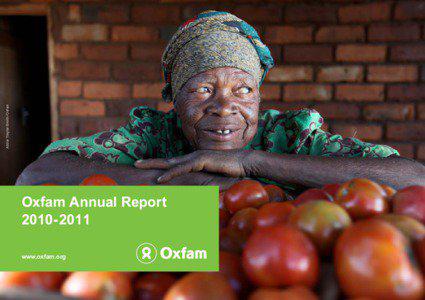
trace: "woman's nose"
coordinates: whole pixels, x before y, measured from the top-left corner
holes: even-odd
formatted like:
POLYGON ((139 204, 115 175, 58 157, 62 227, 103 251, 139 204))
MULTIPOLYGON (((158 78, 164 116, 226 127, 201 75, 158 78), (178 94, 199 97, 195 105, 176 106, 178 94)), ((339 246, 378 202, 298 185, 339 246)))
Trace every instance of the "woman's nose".
POLYGON ((232 98, 232 96, 225 93, 217 93, 210 103, 207 108, 207 113, 217 115, 221 117, 225 117, 230 115, 237 114, 238 110, 237 111, 237 106, 235 102, 232 98))

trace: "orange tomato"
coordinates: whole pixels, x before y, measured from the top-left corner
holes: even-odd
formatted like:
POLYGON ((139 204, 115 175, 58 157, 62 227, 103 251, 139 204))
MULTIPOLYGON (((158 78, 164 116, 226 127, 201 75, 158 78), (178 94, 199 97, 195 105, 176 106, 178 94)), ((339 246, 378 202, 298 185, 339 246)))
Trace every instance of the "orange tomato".
POLYGON ((386 193, 382 187, 369 179, 357 178, 358 179, 353 179, 341 185, 337 193, 335 202, 345 208, 354 220, 362 218, 366 218, 389 212, 389 206, 386 197, 386 193))
POLYGON ((327 193, 333 198, 331 199, 335 199, 336 195, 337 192, 341 184, 327 184, 322 187, 322 191, 323 190, 327 193))
POLYGON ((275 287, 295 285, 304 285, 308 287, 313 287, 317 282, 319 270, 319 259, 315 247, 305 234, 295 227, 287 225, 277 225, 269 227, 263 228, 255 230, 248 240, 243 251, 243 266, 246 274, 250 281, 258 286, 265 287, 275 287))
POLYGON ((377 218, 388 222, 394 226, 404 234, 410 241, 418 240, 425 236, 425 226, 418 221, 408 216, 403 215, 389 214, 384 214, 377 217, 377 218))
POLYGON ((356 222, 345 230, 337 241, 335 249, 335 253, 334 262, 339 283, 346 296, 351 297, 371 297, 375 299, 421 299, 424 295, 424 284, 422 274, 410 263, 407 251, 408 246, 407 239, 395 227, 384 221, 376 219, 369 219, 356 222))
POLYGON ((16 287, 20 287, 38 289, 52 291, 60 290, 59 289, 62 283, 65 278, 65 274, 61 272, 0 272, 0 289, 7 288, 16 287))
POLYGON ((105 186, 118 185, 116 181, 109 177, 105 175, 101 174, 94 174, 96 175, 92 175, 84 179, 80 184, 80 185, 85 186, 105 186))

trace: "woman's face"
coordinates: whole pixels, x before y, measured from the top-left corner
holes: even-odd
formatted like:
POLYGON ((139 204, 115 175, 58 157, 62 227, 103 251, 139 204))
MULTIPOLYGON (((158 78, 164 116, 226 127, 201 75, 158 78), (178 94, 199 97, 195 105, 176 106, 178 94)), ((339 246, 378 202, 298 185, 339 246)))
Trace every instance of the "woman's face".
POLYGON ((249 74, 239 69, 230 67, 223 67, 209 70, 192 77, 183 87, 176 97, 175 109, 181 120, 184 134, 194 148, 201 150, 221 150, 240 149, 247 145, 253 138, 257 131, 259 104, 260 97, 258 87, 258 82, 249 74))

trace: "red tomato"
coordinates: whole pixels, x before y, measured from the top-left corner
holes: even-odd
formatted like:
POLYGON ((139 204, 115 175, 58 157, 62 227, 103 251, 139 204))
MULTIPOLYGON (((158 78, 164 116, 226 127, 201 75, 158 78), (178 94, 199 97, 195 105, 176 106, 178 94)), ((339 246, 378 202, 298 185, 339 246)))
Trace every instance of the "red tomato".
POLYGON ((327 184, 322 187, 322 191, 323 190, 327 193, 335 200, 336 194, 340 186, 340 184, 327 184))
POLYGON ((376 219, 360 220, 346 229, 337 241, 335 249, 335 264, 338 280, 341 287, 346 296, 351 297, 371 297, 375 299, 421 299, 424 295, 424 285, 423 278, 420 272, 410 263, 407 251, 408 246, 407 239, 395 227, 384 221, 376 219))
POLYGON ((226 206, 225 208, 224 199, 224 193, 226 192, 222 191, 224 192, 220 192, 219 195, 219 209, 227 210, 226 206))
POLYGON ((335 202, 347 210, 351 217, 355 220, 357 219, 370 217, 389 212, 389 206, 386 198, 386 194, 382 187, 369 179, 357 178, 358 179, 353 179, 343 184, 338 191, 335 202))
POLYGON ((249 207, 256 207, 260 206, 268 201, 268 195, 266 191, 260 183, 256 181, 252 180, 241 180, 232 186, 225 192, 224 197, 224 202, 227 208, 232 214, 239 210, 249 207))
POLYGON ((228 280, 233 289, 238 296, 239 297, 245 297, 247 291, 249 287, 249 283, 243 272, 241 260, 240 256, 233 253, 228 252, 224 251, 220 251, 219 264, 219 272, 225 276, 228 280))
POLYGON ((225 277, 225 276, 219 273, 191 273, 186 275, 175 283, 168 291, 165 296, 164 300, 216 300, 236 300, 236 295, 231 286, 225 277))
POLYGON ((59 184, 53 183, 44 183, 39 185, 43 186, 59 186, 59 184))
POLYGON ((255 222, 255 228, 261 228, 286 223, 287 220, 290 214, 295 208, 290 202, 271 202, 273 203, 268 203, 259 208, 257 216, 255 222))
POLYGON ((285 289, 269 288, 259 288, 249 296, 248 300, 318 300, 319 298, 311 291, 305 287, 301 286, 293 286, 285 289))
POLYGON ((226 251, 234 253, 241 253, 244 246, 248 237, 238 230, 234 228, 230 227, 227 227, 220 230, 219 242, 220 250, 226 251))
POLYGON ((230 213, 226 210, 222 209, 219 209, 219 224, 220 228, 225 228, 227 226, 228 222, 229 221, 231 217, 230 213))
POLYGON ((132 294, 131 280, 126 274, 115 272, 74 272, 67 278, 62 286, 61 291, 65 296, 88 299, 113 299, 117 298, 122 299, 130 299, 132 294))
POLYGON ((132 280, 136 278, 138 276, 138 272, 119 272, 125 275, 132 280))
POLYGON ((420 222, 425 223, 425 186, 417 186, 410 186, 398 191, 393 197, 393 201, 392 199, 394 213, 399 214, 407 215, 411 217, 420 221, 420 222))
POLYGON ((419 240, 415 241, 414 246, 415 253, 418 261, 421 267, 422 273, 425 274, 425 237, 423 237, 419 240))
POLYGON ((331 254, 337 238, 343 230, 351 224, 351 219, 347 212, 340 206, 334 203, 326 201, 313 201, 300 205, 293 211, 289 217, 288 223, 297 227, 307 234, 314 243, 316 247, 322 255, 327 256, 331 254))
POLYGON ((80 184, 80 185, 85 186, 105 186, 118 185, 116 181, 109 177, 105 175, 101 174, 94 174, 96 175, 92 175, 84 179, 80 184))
POLYGON ((251 281, 258 286, 265 287, 276 287, 294 285, 304 285, 308 287, 312 287, 317 283, 319 268, 319 261, 317 253, 312 242, 300 230, 288 225, 277 225, 270 227, 262 228, 255 230, 248 240, 243 251, 243 266, 246 274, 251 281))
POLYGON ((292 203, 293 205, 297 206, 308 202, 320 200, 328 201, 332 201, 332 199, 328 193, 320 189, 314 188, 306 190, 297 197, 295 199, 292 203))
POLYGON ((381 186, 384 190, 386 193, 386 195, 387 199, 391 198, 397 191, 393 188, 387 185, 383 184, 381 184, 381 186))
POLYGON ((425 226, 418 221, 408 216, 403 215, 389 214, 385 214, 377 217, 377 218, 388 222, 399 230, 411 241, 418 240, 425 236, 425 226))
POLYGON ((241 236, 245 237, 245 240, 249 236, 254 228, 255 222, 257 216, 258 210, 254 208, 250 207, 237 211, 234 215, 233 215, 228 224, 228 227, 232 228, 237 231, 240 232, 241 236))
POLYGON ((269 201, 272 202, 281 202, 290 200, 290 199, 286 193, 279 187, 275 185, 267 185, 263 187, 266 191, 269 197, 269 201))
POLYGON ((147 273, 141 276, 136 282, 134 288, 135 295, 134 300, 162 300, 164 296, 168 290, 176 281, 175 277, 168 273, 156 272, 151 273, 147 273))
POLYGON ((65 274, 61 272, 0 272, 0 289, 7 288, 16 287, 20 287, 38 289, 50 291, 58 291, 65 277, 65 274))

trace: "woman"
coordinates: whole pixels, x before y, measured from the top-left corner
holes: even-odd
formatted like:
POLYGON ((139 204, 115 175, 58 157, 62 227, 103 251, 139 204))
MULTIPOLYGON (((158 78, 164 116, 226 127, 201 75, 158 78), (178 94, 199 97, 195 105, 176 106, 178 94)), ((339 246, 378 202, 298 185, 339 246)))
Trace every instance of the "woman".
POLYGON ((130 114, 130 121, 126 126, 87 137, 60 140, 51 144, 39 159, 29 166, 18 179, 17 184, 35 184, 52 181, 64 184, 78 184, 84 177, 96 173, 103 173, 115 179, 121 184, 161 183, 172 184, 203 184, 220 185, 223 189, 242 177, 251 177, 278 184, 290 191, 302 187, 314 187, 330 183, 343 182, 355 177, 365 177, 398 188, 413 184, 425 184, 425 167, 421 164, 398 156, 398 152, 390 147, 362 142, 353 138, 345 138, 325 132, 321 128, 324 119, 315 111, 307 109, 282 113, 272 110, 259 112, 260 93, 259 88, 273 62, 269 49, 262 43, 256 31, 246 23, 233 15, 225 12, 207 11, 183 24, 171 39, 163 55, 163 66, 166 83, 163 93, 163 99, 174 102, 174 110, 164 113, 145 107, 134 108, 130 114))

